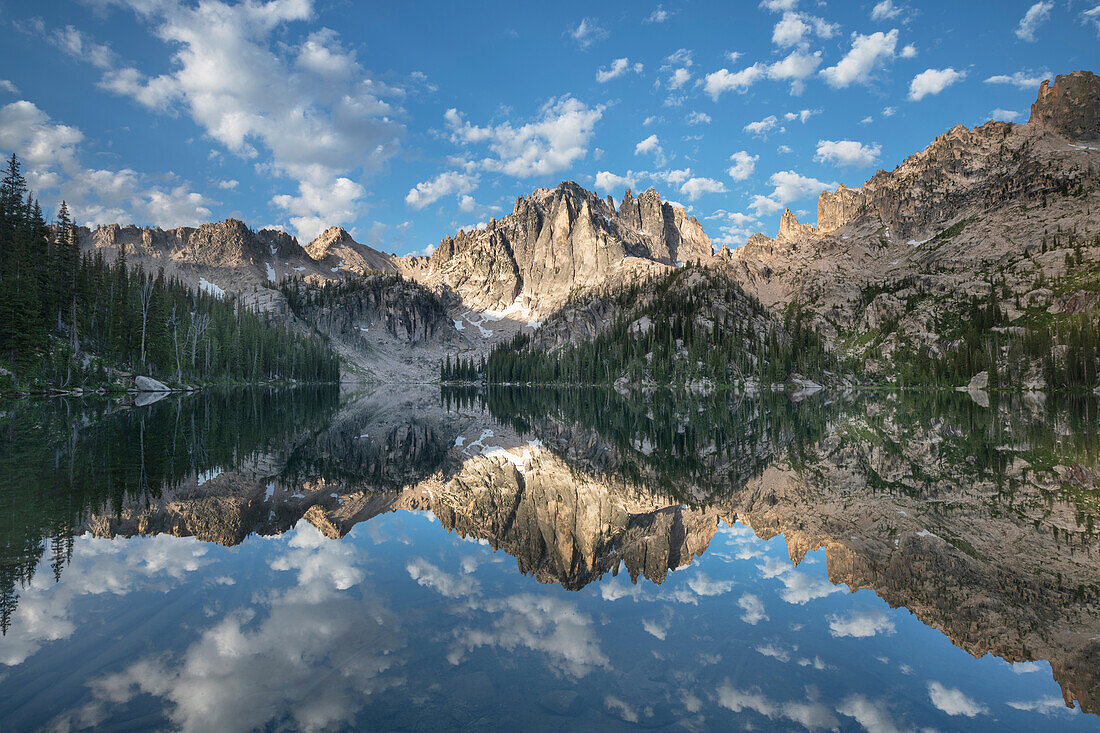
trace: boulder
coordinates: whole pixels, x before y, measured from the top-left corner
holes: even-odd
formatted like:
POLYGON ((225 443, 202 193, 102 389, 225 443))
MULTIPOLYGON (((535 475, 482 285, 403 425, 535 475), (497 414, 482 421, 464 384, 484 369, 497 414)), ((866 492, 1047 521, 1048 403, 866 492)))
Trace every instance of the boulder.
POLYGON ((134 385, 138 392, 167 392, 171 391, 169 387, 155 379, 145 376, 138 376, 134 378, 134 385))

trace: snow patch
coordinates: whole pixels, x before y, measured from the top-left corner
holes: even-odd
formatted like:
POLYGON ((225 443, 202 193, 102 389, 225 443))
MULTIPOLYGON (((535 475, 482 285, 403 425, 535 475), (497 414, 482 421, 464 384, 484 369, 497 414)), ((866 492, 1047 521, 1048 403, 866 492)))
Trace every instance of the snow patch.
POLYGON ((225 296, 225 291, 220 287, 204 278, 200 278, 199 285, 202 290, 216 297, 221 298, 225 296))
POLYGON ((465 326, 464 325, 461 321, 457 319, 453 321, 455 326, 456 330, 461 331, 465 330, 465 326))
POLYGON ((268 280, 272 282, 276 282, 276 272, 270 263, 265 263, 265 266, 267 273, 268 280))
POLYGON ((197 478, 197 485, 200 486, 222 474, 224 472, 220 469, 213 469, 199 474, 197 478))

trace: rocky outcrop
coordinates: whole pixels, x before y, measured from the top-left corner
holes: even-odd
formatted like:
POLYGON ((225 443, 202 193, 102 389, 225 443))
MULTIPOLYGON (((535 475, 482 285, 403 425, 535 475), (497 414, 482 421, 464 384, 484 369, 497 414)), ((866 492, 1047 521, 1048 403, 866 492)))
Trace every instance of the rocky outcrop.
POLYGON ((396 273, 398 269, 392 261, 392 257, 355 241, 348 232, 341 227, 330 227, 305 247, 306 253, 331 273, 344 272, 362 275, 371 272, 396 273))
POLYGON ((1028 124, 1042 127, 1065 137, 1076 140, 1100 140, 1100 78, 1088 71, 1075 71, 1069 74, 1056 76, 1052 85, 1046 79, 1041 84, 1036 102, 1032 106, 1028 124))
POLYGON ((598 285, 612 269, 630 257, 663 266, 711 259, 713 247, 698 221, 670 203, 664 202, 653 188, 636 198, 628 190, 619 208, 570 181, 551 189, 539 189, 517 200, 513 212, 499 220, 491 219, 484 229, 461 231, 453 237, 445 237, 425 264, 417 258, 401 258, 398 265, 411 277, 450 290, 467 309, 522 312, 528 320, 546 314, 563 304, 576 288, 598 285))

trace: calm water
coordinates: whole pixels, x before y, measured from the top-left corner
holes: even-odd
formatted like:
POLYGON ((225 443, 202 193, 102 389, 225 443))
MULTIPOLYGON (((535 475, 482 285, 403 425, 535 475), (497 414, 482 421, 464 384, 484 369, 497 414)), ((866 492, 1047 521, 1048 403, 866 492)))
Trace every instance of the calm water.
POLYGON ((67 400, 0 404, 0 730, 163 729, 238 731, 257 729, 434 729, 921 730, 1100 730, 1100 440, 1095 400, 1056 404, 1016 401, 981 407, 964 395, 866 395, 745 400, 724 393, 696 398, 606 392, 385 390, 357 395, 333 390, 241 391, 168 398, 140 408, 67 400))

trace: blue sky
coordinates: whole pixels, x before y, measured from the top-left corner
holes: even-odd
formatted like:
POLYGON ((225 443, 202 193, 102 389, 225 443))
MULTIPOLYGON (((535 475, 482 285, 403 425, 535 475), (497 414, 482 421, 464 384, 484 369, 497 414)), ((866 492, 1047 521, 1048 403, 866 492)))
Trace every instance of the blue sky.
POLYGON ((244 4, 179 0, 88 0, 81 2, 5 2, 0 8, 0 150, 20 154, 47 211, 65 197, 81 223, 130 222, 168 227, 238 216, 256 228, 279 225, 306 242, 326 225, 344 225, 361 241, 400 254, 427 250, 444 235, 510 213, 517 196, 570 179, 620 200, 625 188, 656 190, 696 214, 716 244, 740 245, 755 230, 773 234, 785 206, 812 220, 822 186, 860 185, 879 168, 890 169, 958 122, 972 127, 993 117, 1024 122, 1041 78, 1078 69, 1100 70, 1100 4, 1095 0, 1024 2, 954 2, 767 0, 763 2, 555 3, 352 2, 348 0, 253 0, 244 4))

